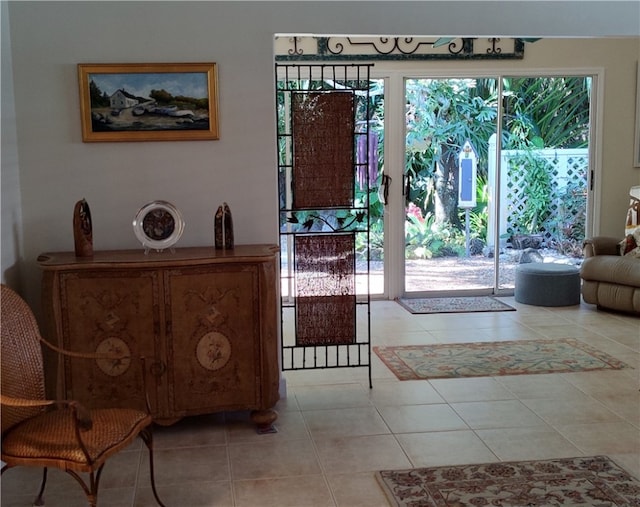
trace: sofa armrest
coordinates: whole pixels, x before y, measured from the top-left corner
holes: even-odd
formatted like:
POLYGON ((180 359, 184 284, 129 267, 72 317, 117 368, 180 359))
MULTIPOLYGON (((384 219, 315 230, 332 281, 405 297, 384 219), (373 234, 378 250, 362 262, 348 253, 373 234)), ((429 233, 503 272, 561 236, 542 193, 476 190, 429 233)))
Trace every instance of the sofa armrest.
POLYGON ((583 253, 585 258, 591 257, 597 255, 619 255, 618 244, 620 243, 620 239, 612 237, 600 236, 585 239, 583 243, 583 253))

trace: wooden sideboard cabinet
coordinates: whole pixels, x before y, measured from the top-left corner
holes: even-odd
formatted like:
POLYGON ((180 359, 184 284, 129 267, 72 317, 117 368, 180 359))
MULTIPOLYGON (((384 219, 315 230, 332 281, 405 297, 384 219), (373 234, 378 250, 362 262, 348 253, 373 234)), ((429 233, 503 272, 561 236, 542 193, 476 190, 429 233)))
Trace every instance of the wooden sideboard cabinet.
POLYGON ((267 427, 278 417, 272 407, 279 400, 277 260, 278 247, 274 245, 238 245, 233 250, 193 247, 145 254, 142 250, 96 251, 91 258, 79 258, 72 252, 42 254, 38 259, 43 275, 44 331, 48 339, 69 350, 91 353, 130 351, 131 359, 66 359, 48 365, 48 380, 57 382, 65 397, 76 399, 93 407, 128 406, 144 409, 148 397, 154 419, 160 424, 170 424, 185 416, 232 410, 251 410, 253 422, 267 427))

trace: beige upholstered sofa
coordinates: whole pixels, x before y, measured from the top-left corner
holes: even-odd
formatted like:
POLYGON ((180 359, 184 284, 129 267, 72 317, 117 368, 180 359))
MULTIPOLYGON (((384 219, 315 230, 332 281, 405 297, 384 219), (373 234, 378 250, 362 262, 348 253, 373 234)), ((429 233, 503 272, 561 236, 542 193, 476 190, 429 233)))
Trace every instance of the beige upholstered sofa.
POLYGON ((616 238, 598 236, 584 241, 583 249, 585 258, 580 269, 580 275, 582 279, 582 295, 585 302, 609 309, 640 314, 640 258, 634 255, 620 256, 620 240, 616 238))

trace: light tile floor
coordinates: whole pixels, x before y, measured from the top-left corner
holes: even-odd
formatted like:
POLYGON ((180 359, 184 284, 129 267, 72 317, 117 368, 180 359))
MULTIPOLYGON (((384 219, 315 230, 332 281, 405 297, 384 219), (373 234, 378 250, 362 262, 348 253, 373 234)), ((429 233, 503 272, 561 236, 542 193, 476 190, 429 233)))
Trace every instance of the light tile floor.
MULTIPOLYGON (((372 301, 372 344, 413 344, 565 337, 577 338, 628 363, 634 369, 580 373, 401 382, 373 355, 373 390, 368 388, 366 368, 285 373, 288 397, 278 402, 278 433, 258 436, 246 413, 218 414, 184 419, 173 426, 155 428, 157 483, 167 507, 347 507, 388 505, 372 474, 375 470, 513 460, 540 459, 605 454, 640 478, 640 319, 596 310, 591 304, 565 308, 543 308, 516 304, 512 298, 503 298, 519 310, 515 312, 460 314, 412 315, 392 301, 372 301)), ((139 443, 108 462, 100 485, 100 507, 143 507, 155 505, 150 489, 146 448, 139 443)), ((2 507, 30 506, 38 486, 41 472, 23 468, 9 470, 2 476, 2 507)), ((48 507, 86 506, 78 485, 67 474, 51 471, 47 492, 48 507)))

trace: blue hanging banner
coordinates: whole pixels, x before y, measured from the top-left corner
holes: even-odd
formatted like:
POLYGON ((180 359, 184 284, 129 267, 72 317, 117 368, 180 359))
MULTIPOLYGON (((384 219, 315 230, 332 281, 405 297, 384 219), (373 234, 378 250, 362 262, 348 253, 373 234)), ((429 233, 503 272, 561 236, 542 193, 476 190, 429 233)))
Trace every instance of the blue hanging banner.
POLYGON ((468 139, 464 144, 459 156, 458 200, 458 206, 462 208, 472 208, 476 206, 476 187, 477 165, 477 154, 475 149, 468 139))

